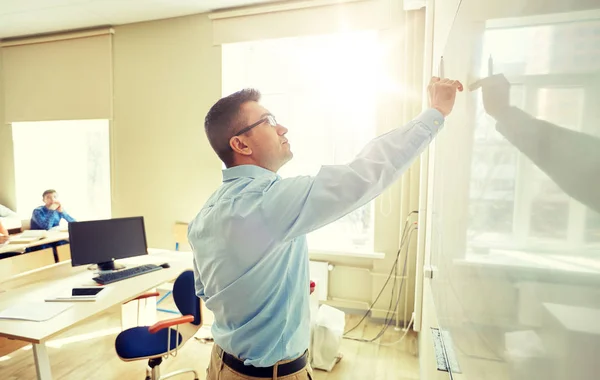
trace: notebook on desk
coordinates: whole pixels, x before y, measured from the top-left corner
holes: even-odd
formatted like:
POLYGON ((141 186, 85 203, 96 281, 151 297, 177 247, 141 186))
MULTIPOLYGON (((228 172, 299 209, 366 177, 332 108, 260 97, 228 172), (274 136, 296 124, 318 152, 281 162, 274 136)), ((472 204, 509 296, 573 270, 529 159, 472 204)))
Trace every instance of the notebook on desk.
POLYGON ((47 237, 47 231, 43 230, 27 230, 22 233, 13 237, 12 235, 9 239, 9 244, 26 244, 34 242, 42 239, 47 237))

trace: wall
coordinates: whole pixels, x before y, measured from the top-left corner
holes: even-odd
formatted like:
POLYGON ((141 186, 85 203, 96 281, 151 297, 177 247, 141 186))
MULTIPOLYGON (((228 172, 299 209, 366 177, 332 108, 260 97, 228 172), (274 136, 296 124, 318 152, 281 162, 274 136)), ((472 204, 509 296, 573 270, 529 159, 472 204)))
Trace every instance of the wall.
POLYGON ((221 181, 221 165, 208 144, 203 129, 204 117, 210 106, 221 96, 221 61, 220 48, 212 46, 212 27, 206 14, 115 27, 114 46, 114 119, 112 125, 112 204, 113 216, 144 215, 149 247, 174 248, 172 229, 176 221, 189 221, 194 217, 210 194, 217 188, 221 181))
POLYGON ((14 166, 14 161, 12 135, 11 125, 5 124, 5 120, 4 105, 5 107, 4 96, 2 63, 2 59, 0 59, 0 203, 15 210, 16 204, 14 166))

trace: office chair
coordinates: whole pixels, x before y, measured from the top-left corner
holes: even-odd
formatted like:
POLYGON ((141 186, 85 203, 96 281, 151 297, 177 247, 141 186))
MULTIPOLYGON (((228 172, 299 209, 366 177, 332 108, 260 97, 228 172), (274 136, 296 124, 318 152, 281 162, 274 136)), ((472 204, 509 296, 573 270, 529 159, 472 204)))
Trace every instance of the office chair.
MULTIPOLYGON (((146 370, 146 380, 162 380, 185 373, 194 373, 194 380, 200 379, 197 373, 194 369, 184 369, 160 376, 160 364, 170 356, 176 356, 178 349, 199 330, 202 324, 202 319, 200 301, 195 292, 193 271, 189 270, 180 274, 173 285, 173 299, 182 316, 157 322, 151 326, 139 326, 122 331, 117 337, 115 343, 115 350, 122 361, 148 360, 148 366, 146 370)), ((157 295, 155 293, 151 293, 138 298, 157 295)))

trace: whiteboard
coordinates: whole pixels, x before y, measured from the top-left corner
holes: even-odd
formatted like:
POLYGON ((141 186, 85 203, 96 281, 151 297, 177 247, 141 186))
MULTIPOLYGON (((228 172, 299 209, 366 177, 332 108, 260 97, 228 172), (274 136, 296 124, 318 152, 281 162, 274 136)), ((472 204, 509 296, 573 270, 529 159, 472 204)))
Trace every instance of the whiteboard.
POLYGON ((430 165, 433 180, 428 185, 432 196, 429 260, 434 268, 432 287, 436 312, 446 347, 455 354, 458 367, 451 378, 472 380, 523 379, 600 379, 600 2, 596 0, 576 0, 570 1, 462 0, 445 48, 443 58, 445 75, 462 81, 472 90, 460 95, 455 108, 437 138, 430 165))

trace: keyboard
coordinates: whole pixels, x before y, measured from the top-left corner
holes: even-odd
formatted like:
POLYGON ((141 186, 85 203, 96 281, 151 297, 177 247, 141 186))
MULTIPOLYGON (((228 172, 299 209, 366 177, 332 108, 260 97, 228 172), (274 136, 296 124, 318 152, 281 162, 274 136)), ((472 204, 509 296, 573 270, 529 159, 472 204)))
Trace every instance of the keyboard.
POLYGON ((144 274, 152 272, 163 269, 161 266, 150 264, 146 264, 148 265, 143 265, 113 272, 104 273, 92 279, 99 284, 104 285, 123 280, 144 274))

